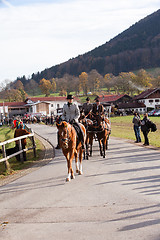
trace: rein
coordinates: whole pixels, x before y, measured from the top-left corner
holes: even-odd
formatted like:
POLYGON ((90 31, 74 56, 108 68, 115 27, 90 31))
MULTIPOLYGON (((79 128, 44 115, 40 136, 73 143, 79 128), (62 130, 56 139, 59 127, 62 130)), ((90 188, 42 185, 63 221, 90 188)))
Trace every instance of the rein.
POLYGON ((67 127, 67 138, 62 138, 61 141, 64 142, 69 142, 71 139, 69 135, 69 132, 67 127))

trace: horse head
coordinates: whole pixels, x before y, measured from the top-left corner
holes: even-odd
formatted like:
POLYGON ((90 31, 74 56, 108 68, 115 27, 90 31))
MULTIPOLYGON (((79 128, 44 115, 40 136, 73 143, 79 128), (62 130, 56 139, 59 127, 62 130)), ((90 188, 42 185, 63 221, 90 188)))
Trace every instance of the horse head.
POLYGON ((70 140, 70 136, 69 131, 71 130, 69 130, 70 128, 68 123, 64 121, 63 120, 60 124, 56 123, 57 128, 58 128, 60 140, 60 144, 63 149, 68 149, 69 145, 70 144, 68 144, 70 140))

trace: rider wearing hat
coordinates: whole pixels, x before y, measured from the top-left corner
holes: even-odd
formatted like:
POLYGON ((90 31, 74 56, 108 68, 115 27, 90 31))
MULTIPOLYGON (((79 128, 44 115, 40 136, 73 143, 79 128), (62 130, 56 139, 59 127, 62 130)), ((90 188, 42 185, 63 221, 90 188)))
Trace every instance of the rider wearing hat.
POLYGON ((72 95, 68 95, 67 97, 67 101, 68 101, 65 105, 64 103, 63 109, 63 113, 61 118, 66 121, 69 122, 75 121, 78 122, 78 119, 80 115, 80 113, 79 109, 77 105, 73 103, 73 99, 74 99, 72 95))
POLYGON ((100 101, 98 97, 95 98, 95 103, 93 105, 92 113, 95 115, 99 115, 103 116, 104 114, 104 108, 102 104, 100 104, 100 101))
POLYGON ((88 96, 86 99, 86 104, 85 102, 82 106, 82 110, 84 113, 85 117, 88 117, 89 114, 92 110, 92 104, 90 103, 90 99, 88 96))
POLYGON ((67 97, 67 101, 68 101, 65 105, 64 103, 63 109, 63 113, 61 119, 68 122, 72 124, 76 131, 78 136, 79 141, 82 143, 82 147, 84 150, 84 137, 83 132, 78 122, 78 120, 80 116, 80 111, 78 107, 74 102, 73 104, 73 99, 74 99, 72 95, 68 95, 67 97))

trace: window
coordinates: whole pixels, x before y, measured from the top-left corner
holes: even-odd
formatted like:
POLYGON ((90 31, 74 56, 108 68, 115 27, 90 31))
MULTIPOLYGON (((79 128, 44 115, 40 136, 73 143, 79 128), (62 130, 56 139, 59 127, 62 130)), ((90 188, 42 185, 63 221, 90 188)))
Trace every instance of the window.
POLYGON ((149 103, 153 103, 153 100, 149 100, 149 103))
POLYGON ((57 104, 57 108, 60 108, 60 106, 61 105, 57 104))
POLYGON ((53 107, 53 104, 51 104, 51 107, 53 107))
POLYGON ((155 99, 155 102, 159 102, 159 99, 155 99))

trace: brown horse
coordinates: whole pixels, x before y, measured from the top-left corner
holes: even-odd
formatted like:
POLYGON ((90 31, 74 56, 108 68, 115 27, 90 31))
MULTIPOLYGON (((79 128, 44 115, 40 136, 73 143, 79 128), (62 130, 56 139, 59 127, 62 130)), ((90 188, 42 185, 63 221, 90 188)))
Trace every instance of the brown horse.
POLYGON ((86 156, 87 161, 88 160, 89 156, 92 156, 92 148, 93 144, 94 132, 92 130, 93 122, 92 120, 85 117, 86 116, 81 115, 79 119, 79 122, 83 124, 85 126, 86 130, 86 139, 85 143, 86 147, 86 154, 84 151, 84 159, 86 156))
POLYGON ((105 122, 107 121, 102 119, 104 118, 99 117, 97 121, 97 129, 96 134, 98 139, 100 151, 100 155, 104 157, 102 158, 105 158, 105 154, 107 149, 108 149, 108 144, 109 136, 111 132, 111 128, 109 124, 110 123, 105 122))
MULTIPOLYGON (((72 162, 75 155, 76 168, 76 172, 80 175, 82 174, 82 161, 83 151, 81 142, 78 142, 76 131, 72 125, 64 121, 63 120, 60 124, 56 123, 57 129, 58 127, 60 141, 60 145, 62 149, 63 153, 67 160, 68 171, 68 175, 66 179, 66 181, 70 181, 70 179, 75 179, 74 174, 72 166, 72 162), (79 155, 79 166, 78 163, 78 153, 79 155)), ((82 130, 84 134, 84 140, 86 137, 86 132, 85 128, 81 123, 80 125, 82 130)))

